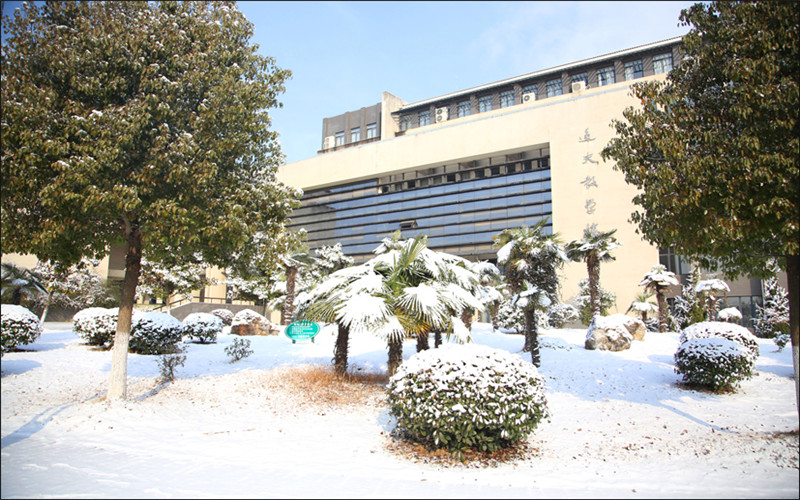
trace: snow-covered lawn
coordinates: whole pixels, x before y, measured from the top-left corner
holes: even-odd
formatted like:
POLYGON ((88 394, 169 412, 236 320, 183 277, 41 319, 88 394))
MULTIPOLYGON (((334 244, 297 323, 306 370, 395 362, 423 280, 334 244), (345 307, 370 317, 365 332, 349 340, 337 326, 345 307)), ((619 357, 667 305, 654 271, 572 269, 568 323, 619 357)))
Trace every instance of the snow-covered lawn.
MULTIPOLYGON (((308 401, 307 394, 293 387, 288 376, 293 365, 330 363, 335 333, 326 327, 313 343, 293 343, 284 336, 250 337, 254 354, 232 365, 223 350, 236 338, 224 333, 215 345, 188 344, 186 365, 176 369, 176 382, 159 386, 157 356, 129 355, 129 401, 111 403, 103 400, 111 359, 111 352, 92 350, 72 333, 69 324, 48 323, 39 341, 2 357, 2 497, 131 498, 309 497, 332 498, 392 497, 415 498, 691 497, 798 498, 798 428, 790 348, 779 352, 771 341, 760 339, 761 354, 756 363, 757 374, 735 394, 718 395, 682 389, 672 367, 679 334, 649 333, 625 352, 586 351, 583 347, 586 330, 555 330, 542 332, 542 368, 552 420, 543 422, 529 439, 530 454, 526 458, 492 467, 435 464, 411 460, 389 449, 392 424, 382 386, 367 388, 358 404, 332 404, 323 400, 308 401)), ((365 371, 386 370, 386 346, 374 337, 351 338, 350 365, 365 371)), ((519 335, 492 333, 489 325, 478 323, 473 328, 473 341, 518 353, 524 340, 519 335)), ((416 353, 414 341, 404 344, 405 359, 416 353)))

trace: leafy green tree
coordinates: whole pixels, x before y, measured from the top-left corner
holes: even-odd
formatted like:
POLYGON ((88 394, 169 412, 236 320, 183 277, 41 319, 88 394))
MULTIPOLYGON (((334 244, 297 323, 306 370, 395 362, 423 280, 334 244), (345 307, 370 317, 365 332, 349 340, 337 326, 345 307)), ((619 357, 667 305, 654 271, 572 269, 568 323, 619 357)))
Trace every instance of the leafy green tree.
POLYGON ((536 311, 543 309, 558 300, 559 283, 557 272, 568 259, 558 239, 558 234, 545 234, 544 227, 549 219, 543 219, 531 228, 525 226, 504 230, 493 238, 495 248, 498 248, 497 257, 498 264, 504 267, 507 282, 514 296, 512 300, 516 306, 522 309, 525 320, 525 342, 522 350, 531 353, 532 364, 540 367, 540 357, 536 316, 536 311))
POLYGON ((589 226, 584 231, 582 239, 574 240, 567 244, 565 248, 567 256, 570 260, 578 262, 582 261, 586 263, 589 283, 590 301, 590 309, 592 317, 600 314, 600 263, 616 260, 611 251, 621 245, 614 236, 616 229, 609 231, 599 231, 593 226, 589 226))
MULTIPOLYGON (((288 213, 297 205, 298 192, 276 181, 275 171, 283 159, 267 110, 279 105, 277 99, 291 73, 276 67, 272 58, 259 55, 249 42, 254 28, 232 2, 49 2, 40 8, 32 2, 25 3, 14 18, 4 17, 2 109, 2 251, 34 254, 41 260, 56 260, 68 265, 86 257, 103 257, 111 245, 125 245, 125 273, 107 397, 126 398, 127 360, 132 311, 143 255, 156 262, 200 253, 208 263, 226 268, 236 259, 252 259, 252 241, 258 233, 272 237, 284 230, 288 213)), ((270 252, 282 253, 278 246, 268 247, 270 252)))
POLYGON ((681 23, 693 26, 683 39, 684 59, 667 77, 666 82, 652 81, 631 86, 641 106, 623 111, 624 120, 614 120, 617 136, 602 150, 603 159, 616 161, 615 168, 624 173, 626 181, 643 190, 633 200, 639 208, 631 217, 647 240, 661 247, 672 246, 708 270, 722 269, 730 277, 745 275, 767 276, 769 256, 780 256, 780 264, 789 277, 790 325, 798 406, 800 412, 799 348, 800 314, 800 132, 798 121, 800 77, 800 2, 712 2, 696 4, 680 13, 681 23))
POLYGON ((669 323, 668 319, 669 311, 667 304, 665 292, 668 290, 669 286, 678 286, 679 282, 675 274, 667 270, 666 267, 660 264, 656 264, 644 276, 639 285, 644 287, 646 291, 656 295, 658 306, 659 332, 663 333, 668 331, 669 323))

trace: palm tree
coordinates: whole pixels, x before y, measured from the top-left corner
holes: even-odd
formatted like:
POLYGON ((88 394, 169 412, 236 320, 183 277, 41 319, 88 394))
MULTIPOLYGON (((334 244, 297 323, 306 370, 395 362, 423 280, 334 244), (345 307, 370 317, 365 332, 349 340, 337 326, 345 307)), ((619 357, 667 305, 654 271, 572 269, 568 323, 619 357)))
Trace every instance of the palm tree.
POLYGON ((590 308, 592 317, 601 314, 600 291, 600 263, 616 260, 611 254, 612 250, 621 245, 614 236, 616 229, 605 232, 598 231, 593 225, 584 229, 583 238, 578 240, 574 240, 566 245, 567 257, 572 261, 578 262, 582 261, 586 262, 589 282, 590 308))
POLYGON ((644 286, 646 291, 656 294, 659 314, 659 332, 663 333, 668 330, 668 310, 666 301, 666 297, 664 293, 670 285, 678 285, 679 283, 674 273, 667 270, 665 266, 658 264, 652 267, 651 271, 645 274, 644 278, 639 284, 639 286, 644 286))
POLYGON ((659 310, 657 305, 649 301, 653 294, 640 293, 634 299, 626 312, 626 314, 632 310, 640 314, 642 322, 647 325, 648 312, 656 312, 659 310))
POLYGON ((523 226, 518 228, 504 230, 493 238, 497 252, 498 264, 505 266, 505 275, 511 291, 515 294, 512 300, 516 306, 522 309, 525 320, 525 343, 522 351, 530 351, 533 364, 538 367, 540 363, 536 310, 545 308, 551 303, 557 300, 559 286, 557 272, 567 259, 556 234, 546 235, 543 229, 548 219, 544 219, 531 228, 523 226))
POLYGON ((294 307, 296 285, 298 274, 301 268, 306 266, 311 263, 312 259, 307 246, 301 244, 289 252, 280 256, 280 259, 284 267, 286 288, 283 304, 281 311, 281 324, 286 325, 291 323, 295 314, 294 307))
POLYGON ((481 304, 470 292, 459 285, 459 281, 478 280, 464 268, 455 271, 454 264, 461 258, 441 254, 427 249, 427 238, 423 236, 402 241, 397 233, 392 239, 385 239, 376 251, 377 256, 361 265, 334 272, 307 294, 298 298, 298 318, 337 323, 339 328, 334 355, 334 366, 337 373, 346 373, 347 345, 350 333, 362 334, 371 333, 387 340, 389 352, 387 373, 393 376, 402 361, 402 342, 409 336, 425 337, 432 331, 454 333, 460 341, 468 340, 468 332, 454 314, 468 307, 481 308, 481 304))
POLYGON ((30 270, 10 262, 6 262, 1 264, 2 273, 1 277, 2 281, 2 288, 0 288, 0 295, 5 303, 8 300, 10 304, 21 305, 23 299, 32 299, 41 294, 47 294, 47 291, 41 282, 40 277, 30 270))

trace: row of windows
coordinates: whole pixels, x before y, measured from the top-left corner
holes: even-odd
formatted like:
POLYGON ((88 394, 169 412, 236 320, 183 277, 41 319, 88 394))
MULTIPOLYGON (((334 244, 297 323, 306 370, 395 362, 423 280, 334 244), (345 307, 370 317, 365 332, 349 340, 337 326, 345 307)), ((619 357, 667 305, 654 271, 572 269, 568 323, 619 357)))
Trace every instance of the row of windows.
MULTIPOLYGON (((366 126, 366 139, 377 138, 377 123, 371 123, 366 126)), ((350 132, 350 143, 355 143, 361 141, 361 127, 353 127, 350 132)), ((334 138, 335 136, 334 146, 341 146, 345 144, 345 131, 340 131, 335 133, 334 138)))
MULTIPOLYGON (((552 214, 552 200, 549 168, 509 173, 520 158, 540 154, 547 147, 530 151, 469 161, 393 175, 334 188, 325 188, 307 192, 299 209, 293 215, 292 229, 305 228, 310 248, 341 243, 346 254, 366 258, 383 239, 400 228, 406 237, 427 234, 430 248, 465 255, 474 255, 478 252, 491 252, 492 237, 508 227, 533 224, 552 214), (400 183, 384 184, 394 176, 407 176, 403 183, 413 180, 420 185, 429 182, 430 186, 392 191, 383 189, 400 183), (498 175, 464 180, 462 174, 476 174, 488 171, 498 175), (449 184, 432 185, 438 180, 455 174, 459 180, 449 184)), ((549 158, 526 159, 522 162, 546 163, 549 158)))
MULTIPOLYGON (((517 104, 514 90, 506 90, 499 93, 499 99, 495 101, 495 95, 478 96, 476 100, 478 114, 489 111, 497 107, 504 108, 517 104)), ((672 70, 673 64, 673 58, 671 53, 665 53, 652 57, 654 74, 666 73, 672 70)), ((643 61, 639 59, 624 63, 624 77, 626 81, 643 78, 643 61)), ((616 74, 614 65, 597 69, 597 86, 604 86, 616 83, 616 74)), ((546 97, 550 98, 563 94, 563 82, 561 78, 554 78, 544 83, 546 97)), ((472 112, 472 102, 468 100, 463 100, 456 103, 456 114, 458 118, 469 116, 472 112)), ((416 114, 416 124, 420 127, 431 125, 431 110, 424 110, 416 114)), ((533 95, 534 101, 539 99, 538 84, 529 84, 522 87, 522 95, 533 95)), ((400 116, 400 130, 404 131, 414 127, 414 117, 410 115, 400 116)), ((589 77, 588 72, 582 72, 570 76, 571 83, 582 81, 589 87, 589 77)))
MULTIPOLYGON (((470 161, 454 161, 448 164, 387 175, 380 178, 313 190, 305 193, 303 197, 304 206, 332 203, 377 194, 378 190, 383 193, 422 188, 436 185, 457 183, 487 177, 494 177, 549 168, 549 146, 545 146, 514 153, 497 155, 470 161)), ((534 179, 541 179, 550 174, 541 174, 530 177, 534 179)))
POLYGON ((293 219, 297 225, 307 224, 335 213, 336 220, 372 215, 388 214, 401 218, 424 217, 425 213, 403 213, 410 209, 423 209, 428 210, 440 206, 451 207, 447 210, 458 212, 503 207, 512 200, 520 204, 535 204, 549 201, 550 189, 549 170, 546 180, 541 180, 525 175, 506 178, 467 182, 452 186, 444 186, 409 192, 387 194, 356 199, 323 205, 305 205, 294 212, 293 219), (513 198, 521 195, 524 198, 513 198))

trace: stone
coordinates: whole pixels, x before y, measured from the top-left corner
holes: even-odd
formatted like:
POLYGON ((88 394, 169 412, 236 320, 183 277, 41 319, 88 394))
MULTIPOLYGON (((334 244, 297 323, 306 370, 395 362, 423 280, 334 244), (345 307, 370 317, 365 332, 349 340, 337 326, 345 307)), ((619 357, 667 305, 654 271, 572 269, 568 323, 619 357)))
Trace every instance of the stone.
POLYGON ((251 335, 277 335, 279 331, 278 327, 262 315, 249 309, 244 309, 236 314, 233 319, 231 325, 231 334, 244 336, 251 335))
POLYGON ((647 329, 645 323, 639 319, 623 314, 615 314, 607 317, 609 318, 613 318, 614 321, 618 321, 622 323, 633 337, 634 340, 643 341, 647 329))
POLYGON ((608 317, 596 316, 589 327, 585 343, 585 348, 589 350, 599 350, 620 351, 629 349, 634 337, 626 326, 626 320, 615 316, 626 316, 624 315, 613 315, 608 317))

